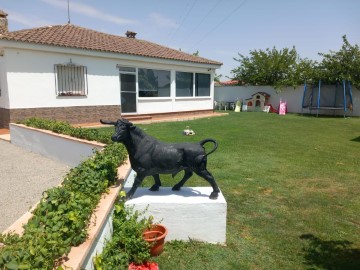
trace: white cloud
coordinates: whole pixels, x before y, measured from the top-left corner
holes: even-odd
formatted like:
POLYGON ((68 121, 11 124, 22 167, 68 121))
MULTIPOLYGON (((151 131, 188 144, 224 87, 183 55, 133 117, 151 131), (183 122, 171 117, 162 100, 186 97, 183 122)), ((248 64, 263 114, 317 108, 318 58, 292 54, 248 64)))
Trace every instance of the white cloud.
MULTIPOLYGON (((131 20, 116 16, 111 15, 103 12, 89 5, 74 2, 70 2, 70 16, 72 12, 74 12, 90 17, 110 22, 121 25, 128 24, 135 24, 138 22, 135 20, 131 20)), ((43 2, 54 7, 65 9, 67 10, 68 6, 67 1, 55 0, 40 0, 43 2)))
POLYGON ((168 18, 161 14, 157 13, 151 13, 149 16, 150 18, 157 26, 167 28, 174 28, 178 27, 178 26, 175 21, 169 18, 168 18))
POLYGON ((46 21, 34 16, 32 17, 27 16, 29 15, 24 16, 24 15, 17 12, 7 10, 9 15, 8 17, 10 21, 11 21, 24 25, 28 27, 36 27, 41 26, 48 25, 52 24, 48 21, 46 21))

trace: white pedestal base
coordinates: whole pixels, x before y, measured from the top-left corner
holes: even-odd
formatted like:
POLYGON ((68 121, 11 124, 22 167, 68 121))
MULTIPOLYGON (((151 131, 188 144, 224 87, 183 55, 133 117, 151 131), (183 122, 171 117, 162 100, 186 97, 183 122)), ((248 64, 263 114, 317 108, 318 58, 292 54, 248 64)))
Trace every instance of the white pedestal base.
MULTIPOLYGON (((212 200, 208 198, 212 191, 212 187, 184 187, 179 191, 172 191, 170 187, 160 187, 160 190, 155 192, 149 191, 148 188, 138 188, 132 199, 126 202, 126 205, 134 207, 134 210, 142 211, 147 208, 145 215, 147 217, 151 215, 154 217, 154 222, 159 222, 168 228, 168 235, 165 240, 187 240, 192 239, 205 242, 225 244, 226 240, 226 224, 227 202, 221 192, 217 200, 212 200)), ((127 190, 130 188, 124 188, 127 190)))

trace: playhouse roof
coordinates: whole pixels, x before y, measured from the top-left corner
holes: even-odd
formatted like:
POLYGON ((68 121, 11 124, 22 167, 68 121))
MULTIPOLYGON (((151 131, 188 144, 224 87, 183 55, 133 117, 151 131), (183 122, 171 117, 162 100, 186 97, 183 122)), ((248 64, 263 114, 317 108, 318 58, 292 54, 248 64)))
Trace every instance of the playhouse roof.
POLYGON ((222 63, 190 54, 154 43, 135 38, 125 37, 109 34, 70 24, 65 24, 63 25, 55 25, 16 31, 11 32, 7 32, 0 34, 0 40, 5 40, 28 43, 65 47, 108 52, 132 55, 156 58, 205 64, 216 65, 222 65, 222 63))
POLYGON ((270 97, 270 95, 268 93, 264 92, 257 92, 253 94, 252 97, 259 94, 265 97, 266 98, 270 97))

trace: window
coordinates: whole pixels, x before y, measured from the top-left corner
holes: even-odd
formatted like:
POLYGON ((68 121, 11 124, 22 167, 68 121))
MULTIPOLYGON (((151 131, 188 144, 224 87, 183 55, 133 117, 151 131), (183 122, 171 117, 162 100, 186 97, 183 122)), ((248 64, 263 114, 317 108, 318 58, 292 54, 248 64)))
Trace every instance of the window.
POLYGON ((170 71, 159 70, 147 69, 143 69, 139 68, 138 71, 139 94, 139 97, 170 97, 170 71))
POLYGON ((136 72, 136 68, 132 67, 128 67, 119 65, 117 65, 117 67, 121 73, 134 73, 136 72))
POLYGON ((66 65, 55 65, 56 92, 58 96, 83 96, 87 95, 87 68, 84 66, 79 66, 71 63, 66 65))
POLYGON ((210 83, 211 85, 210 78, 211 80, 210 74, 207 74, 195 73, 195 93, 194 95, 193 86, 193 81, 194 75, 193 73, 181 72, 176 72, 176 96, 179 97, 190 97, 197 96, 195 97, 204 96, 210 96, 210 83))
POLYGON ((196 79, 195 88, 196 86, 195 92, 195 96, 210 96, 210 74, 203 74, 197 73, 196 75, 196 79))
POLYGON ((176 72, 176 96, 179 97, 192 97, 193 95, 193 73, 181 72, 176 72))

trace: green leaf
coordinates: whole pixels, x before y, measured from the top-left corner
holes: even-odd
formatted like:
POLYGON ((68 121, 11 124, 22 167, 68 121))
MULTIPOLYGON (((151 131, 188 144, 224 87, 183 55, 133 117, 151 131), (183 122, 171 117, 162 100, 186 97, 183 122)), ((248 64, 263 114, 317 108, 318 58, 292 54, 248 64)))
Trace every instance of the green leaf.
POLYGON ((31 269, 31 265, 27 264, 20 264, 18 268, 19 269, 31 269))
POLYGON ((19 267, 18 263, 14 260, 12 260, 12 261, 8 263, 5 265, 7 269, 11 270, 15 270, 20 269, 17 267, 19 267))

